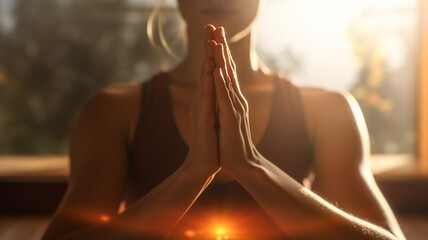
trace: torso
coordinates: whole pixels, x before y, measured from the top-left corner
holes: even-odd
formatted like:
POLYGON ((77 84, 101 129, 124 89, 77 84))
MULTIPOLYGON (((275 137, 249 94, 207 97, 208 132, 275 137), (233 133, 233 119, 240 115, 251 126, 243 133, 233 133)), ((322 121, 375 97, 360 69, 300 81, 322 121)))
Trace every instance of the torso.
MULTIPOLYGON (((249 104, 250 112, 250 118, 252 137, 256 145, 260 141, 266 130, 272 108, 272 102, 274 91, 274 84, 271 76, 269 81, 261 87, 253 87, 247 90, 241 89, 249 104)), ((173 111, 176 124, 183 139, 187 144, 189 141, 189 136, 190 106, 192 102, 194 94, 194 89, 179 86, 171 84, 169 88, 173 102, 173 111)), ((308 137, 312 146, 313 144, 315 122, 313 116, 316 115, 317 107, 313 103, 319 95, 325 95, 326 91, 321 89, 315 88, 298 87, 302 97, 303 109, 305 115, 308 137)), ((141 97, 140 84, 118 84, 119 88, 123 91, 122 95, 128 95, 135 104, 129 110, 130 114, 129 129, 128 133, 129 145, 131 145, 134 139, 140 110, 139 107, 141 97)))
MULTIPOLYGON (((184 160, 188 150, 190 108, 193 98, 193 91, 170 83, 165 75, 158 75, 143 88, 139 85, 133 86, 123 86, 123 94, 129 91, 128 97, 141 102, 139 108, 132 104, 132 111, 128 129, 129 135, 129 165, 128 172, 129 178, 126 199, 127 204, 131 204, 147 193, 178 168, 184 160), (150 91, 141 93, 141 89, 151 89, 150 91)), ((287 80, 278 78, 260 88, 242 89, 250 107, 250 120, 254 143, 261 154, 285 171, 298 181, 302 182, 309 172, 311 155, 310 144, 307 140, 303 110, 304 103, 300 99, 304 94, 287 80)), ((235 181, 221 172, 213 182, 202 194, 178 227, 178 232, 187 226, 192 226, 194 217, 203 212, 207 207, 211 209, 228 208, 227 217, 233 219, 243 211, 252 212, 251 216, 247 221, 252 224, 263 222, 260 229, 270 229, 269 232, 280 234, 282 233, 247 192, 235 181)))
MULTIPOLYGON (((272 109, 272 103, 274 92, 274 84, 271 76, 270 81, 261 87, 253 87, 250 89, 241 89, 248 102, 250 110, 250 119, 252 138, 257 146, 266 131, 269 119, 272 109)), ((194 89, 179 86, 172 84, 169 87, 173 103, 172 107, 177 127, 182 137, 187 145, 189 141, 190 125, 190 107, 193 100, 194 93, 194 89)), ((127 133, 128 143, 130 146, 135 138, 136 129, 138 124, 140 110, 141 88, 140 84, 118 84, 114 87, 123 93, 120 95, 127 95, 134 104, 129 108, 129 130, 127 133)), ((313 103, 316 95, 326 94, 324 90, 311 88, 298 87, 302 97, 303 109, 305 115, 308 137, 311 145, 313 146, 315 122, 313 117, 317 112, 316 107, 313 103)))
MULTIPOLYGON (((250 124, 253 142, 256 146, 259 144, 266 132, 273 109, 273 102, 275 90, 273 76, 269 76, 262 86, 252 86, 247 89, 240 87, 248 102, 250 111, 250 124)), ((172 82, 169 86, 172 104, 172 110, 177 129, 183 141, 188 145, 189 141, 190 127, 190 108, 193 100, 195 89, 181 86, 172 82)), ((123 93, 120 94, 127 95, 134 104, 129 109, 129 124, 127 133, 129 146, 131 146, 135 138, 136 131, 140 114, 141 88, 140 84, 119 84, 114 87, 123 93)), ((313 102, 317 95, 325 94, 325 90, 310 88, 306 88, 298 87, 301 94, 304 114, 306 120, 305 124, 307 128, 307 133, 310 145, 313 146, 315 131, 315 120, 314 116, 318 110, 313 102)), ((233 180, 229 175, 220 171, 212 182, 213 184, 229 182, 233 180)))
MULTIPOLYGON (((247 101, 251 110, 249 115, 252 138, 256 146, 258 145, 264 136, 268 126, 272 111, 273 101, 275 89, 273 75, 265 78, 261 85, 255 86, 244 88, 246 87, 241 86, 241 90, 247 101)), ((189 145, 190 124, 190 115, 191 105, 193 101, 195 90, 194 88, 184 87, 172 82, 169 85, 169 89, 171 97, 173 114, 178 131, 187 146, 189 145)), ((221 171, 217 173, 215 178, 212 182, 212 184, 223 183, 232 181, 234 179, 221 171)))

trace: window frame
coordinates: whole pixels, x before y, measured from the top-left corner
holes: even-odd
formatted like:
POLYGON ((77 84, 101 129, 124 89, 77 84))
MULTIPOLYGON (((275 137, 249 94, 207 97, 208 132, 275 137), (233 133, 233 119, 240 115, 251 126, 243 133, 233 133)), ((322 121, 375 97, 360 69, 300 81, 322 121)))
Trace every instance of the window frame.
POLYGON ((418 168, 422 171, 428 173, 428 1, 419 0, 420 8, 419 39, 419 61, 418 80, 417 115, 417 122, 418 120, 417 127, 418 133, 417 152, 418 168))

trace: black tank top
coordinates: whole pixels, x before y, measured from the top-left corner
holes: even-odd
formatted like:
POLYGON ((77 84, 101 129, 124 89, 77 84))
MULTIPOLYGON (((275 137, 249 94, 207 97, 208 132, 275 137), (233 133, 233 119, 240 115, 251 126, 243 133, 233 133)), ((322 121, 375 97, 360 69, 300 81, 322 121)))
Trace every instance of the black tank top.
MULTIPOLYGON (((129 152, 129 187, 126 198, 127 204, 131 204, 146 194, 179 168, 187 156, 188 147, 180 135, 174 119, 170 94, 168 86, 168 76, 164 73, 160 73, 147 82, 142 84, 142 96, 140 114, 134 141, 129 152)), ((215 234, 221 235, 219 239, 226 239, 226 234, 229 239, 287 239, 286 235, 277 225, 262 209, 247 191, 236 182, 232 181, 224 184, 212 184, 208 186, 177 225, 171 235, 171 239, 217 239, 215 234), (214 225, 227 228, 213 230, 214 225)), ((265 157, 300 183, 308 176, 312 157, 312 151, 308 140, 302 104, 299 89, 288 80, 278 76, 275 80, 275 87, 273 107, 266 131, 257 147, 258 151, 265 157)))

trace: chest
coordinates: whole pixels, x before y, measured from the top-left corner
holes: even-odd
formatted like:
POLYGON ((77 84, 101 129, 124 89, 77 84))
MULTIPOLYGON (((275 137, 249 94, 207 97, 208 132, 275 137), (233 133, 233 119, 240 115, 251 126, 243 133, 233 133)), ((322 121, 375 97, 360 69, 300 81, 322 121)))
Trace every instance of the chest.
MULTIPOLYGON (((251 135, 255 145, 257 146, 260 142, 268 129, 273 110, 274 102, 274 88, 265 88, 265 89, 257 91, 248 92, 244 95, 249 105, 249 115, 251 135)), ((192 90, 182 89, 172 86, 170 89, 170 93, 172 105, 172 113, 178 132, 188 147, 189 143, 191 124, 191 109, 195 92, 192 90)), ((229 182, 234 179, 223 172, 220 171, 213 180, 213 184, 229 182)))
MULTIPOLYGON (((252 138, 256 146, 263 137, 268 127, 273 110, 274 102, 274 89, 272 87, 257 91, 244 92, 244 95, 249 105, 249 116, 252 138)), ((191 106, 193 102, 195 91, 187 89, 183 89, 175 86, 170 86, 171 103, 172 103, 171 107, 174 121, 179 132, 184 141, 188 146, 191 124, 191 106)))
MULTIPOLYGON (((187 156, 190 131, 190 107, 192 103, 194 93, 190 91, 174 91, 174 87, 167 88, 162 81, 158 82, 154 81, 146 89, 147 94, 143 95, 140 119, 129 157, 130 199, 137 199, 152 189, 180 167, 187 156)), ((260 154, 298 181, 302 181, 307 175, 311 157, 311 149, 306 137, 306 131, 298 95, 292 86, 284 82, 274 91, 244 92, 250 107, 250 119, 252 139, 260 154)), ((230 178, 222 173, 216 176, 217 183, 230 182, 230 178)))

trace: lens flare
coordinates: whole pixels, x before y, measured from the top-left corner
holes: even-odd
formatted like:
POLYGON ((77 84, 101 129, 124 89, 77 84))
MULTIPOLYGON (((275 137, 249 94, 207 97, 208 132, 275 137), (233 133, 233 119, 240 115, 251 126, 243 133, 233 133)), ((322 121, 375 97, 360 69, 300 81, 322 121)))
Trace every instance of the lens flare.
POLYGON ((102 215, 101 217, 100 215, 100 219, 102 222, 106 222, 110 221, 110 217, 106 215, 102 215))
POLYGON ((214 226, 212 231, 213 235, 214 236, 216 240, 223 240, 231 238, 229 237, 231 233, 231 232, 227 227, 225 224, 218 224, 214 226))
POLYGON ((189 238, 192 238, 196 236, 196 233, 192 230, 188 230, 184 232, 184 235, 189 238))

